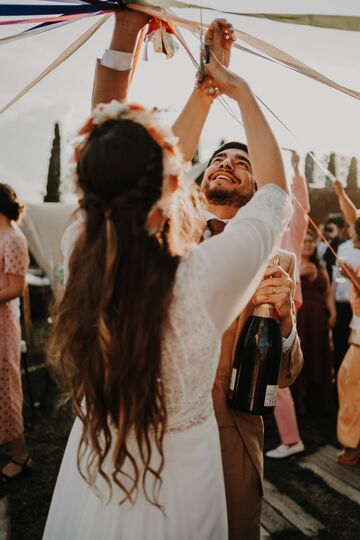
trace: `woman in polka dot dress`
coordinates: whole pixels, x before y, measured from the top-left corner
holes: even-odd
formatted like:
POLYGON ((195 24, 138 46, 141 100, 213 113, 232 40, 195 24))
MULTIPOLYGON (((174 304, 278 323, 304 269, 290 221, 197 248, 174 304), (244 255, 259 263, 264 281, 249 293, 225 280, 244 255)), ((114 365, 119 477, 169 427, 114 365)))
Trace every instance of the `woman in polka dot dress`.
POLYGON ((22 295, 25 282, 25 275, 29 263, 27 243, 25 237, 15 224, 23 210, 23 206, 18 202, 16 194, 10 186, 0 183, 0 444, 10 443, 11 451, 11 458, 8 464, 1 470, 1 479, 6 481, 15 478, 31 469, 31 461, 25 441, 22 411, 23 398, 20 371, 20 324, 17 303, 13 301, 22 295))

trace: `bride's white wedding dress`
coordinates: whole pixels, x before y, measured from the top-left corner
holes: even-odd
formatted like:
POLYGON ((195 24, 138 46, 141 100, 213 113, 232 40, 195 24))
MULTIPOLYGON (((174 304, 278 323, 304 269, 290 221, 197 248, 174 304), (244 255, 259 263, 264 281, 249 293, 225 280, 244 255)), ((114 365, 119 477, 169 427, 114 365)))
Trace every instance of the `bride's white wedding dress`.
MULTIPOLYGON (((44 534, 44 540, 227 540, 226 506, 218 431, 213 409, 211 394, 220 352, 222 334, 248 302, 260 281, 270 255, 291 215, 290 198, 278 187, 271 185, 259 190, 250 203, 243 207, 221 235, 212 238, 193 248, 188 256, 184 257, 178 268, 171 307, 163 338, 162 369, 168 417, 168 429, 163 441, 165 458, 160 499, 164 513, 146 501, 141 489, 134 505, 118 505, 124 494, 113 484, 111 501, 108 502, 109 490, 101 479, 96 480, 102 498, 81 478, 77 466, 77 451, 82 427, 79 420, 75 420, 66 449, 55 489, 44 534)), ((104 468, 111 477, 112 465, 109 459, 104 468)), ((154 452, 154 462, 158 459, 154 452)))

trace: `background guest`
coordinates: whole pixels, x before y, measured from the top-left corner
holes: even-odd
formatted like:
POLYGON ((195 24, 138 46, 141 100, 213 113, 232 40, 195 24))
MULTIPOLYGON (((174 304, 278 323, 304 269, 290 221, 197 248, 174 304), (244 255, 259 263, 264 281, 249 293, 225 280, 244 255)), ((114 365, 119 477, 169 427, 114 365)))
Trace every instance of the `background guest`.
MULTIPOLYGON (((337 375, 342 361, 349 347, 350 323, 353 315, 351 305, 351 282, 347 278, 345 273, 341 274, 339 267, 337 266, 333 268, 333 285, 335 298, 337 317, 336 324, 333 329, 334 355, 334 363, 335 375, 337 375)), ((349 228, 350 239, 339 245, 337 253, 339 260, 345 262, 353 268, 360 265, 360 250, 355 247, 352 239, 357 211, 355 206, 345 192, 344 188, 340 181, 336 180, 333 184, 334 190, 338 198, 340 207, 344 215, 349 228)))
MULTIPOLYGON (((337 253, 339 246, 346 241, 343 235, 346 229, 346 222, 341 214, 336 214, 328 217, 325 223, 324 229, 324 233, 332 249, 337 253)), ((333 268, 336 263, 336 257, 323 241, 319 243, 318 250, 318 254, 320 258, 325 265, 331 283, 332 277, 333 268)))
MULTIPOLYGON (((359 278, 360 266, 357 266, 353 272, 348 264, 348 269, 352 274, 354 279, 359 282, 359 288, 353 287, 353 300, 352 304, 354 316, 351 322, 350 346, 342 362, 338 375, 338 385, 339 407, 337 427, 338 440, 346 447, 337 457, 337 461, 341 464, 346 465, 355 465, 360 459, 360 280, 359 278)), ((358 218, 355 223, 354 247, 360 251, 360 218, 358 218)))
MULTIPOLYGON (((300 175, 299 168, 300 156, 293 150, 291 160, 294 172, 292 183, 292 192, 296 199, 294 206, 294 213, 288 228, 283 235, 281 242, 281 248, 285 249, 295 254, 296 258, 297 266, 295 274, 296 278, 295 296, 294 297, 296 310, 300 308, 302 304, 302 298, 299 268, 300 268, 302 247, 308 224, 308 218, 307 214, 311 211, 307 186, 304 176, 300 175)), ((266 453, 266 457, 274 459, 282 459, 303 452, 305 448, 300 436, 299 432, 294 403, 290 389, 288 388, 278 388, 277 401, 274 414, 281 441, 280 445, 266 453)))
POLYGON ((23 205, 18 201, 15 191, 9 186, 0 182, 0 444, 10 443, 11 451, 11 458, 8 464, 1 470, 1 479, 7 481, 19 476, 31 470, 32 464, 25 441, 22 411, 23 398, 20 371, 20 344, 21 336, 18 305, 13 301, 22 295, 25 282, 25 274, 29 264, 27 244, 25 237, 15 224, 19 219, 23 211, 23 205))
POLYGON ((304 356, 304 366, 294 386, 297 406, 300 414, 305 414, 310 401, 315 404, 317 409, 330 413, 333 409, 332 378, 332 357, 330 349, 329 329, 333 327, 336 321, 335 303, 329 278, 326 271, 319 263, 316 252, 316 240, 313 232, 309 229, 305 238, 302 252, 300 272, 303 298, 303 304, 298 313, 297 325, 304 356))

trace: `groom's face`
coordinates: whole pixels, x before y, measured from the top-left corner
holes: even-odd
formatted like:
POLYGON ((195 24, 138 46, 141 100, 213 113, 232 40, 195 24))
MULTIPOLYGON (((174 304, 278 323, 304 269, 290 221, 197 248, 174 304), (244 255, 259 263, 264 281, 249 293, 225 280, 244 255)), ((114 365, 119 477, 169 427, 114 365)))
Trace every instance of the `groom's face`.
POLYGON ((245 151, 238 149, 227 149, 222 152, 214 156, 204 175, 201 188, 206 197, 207 201, 212 204, 223 205, 230 205, 240 208, 252 198, 255 192, 255 187, 249 155, 245 151))

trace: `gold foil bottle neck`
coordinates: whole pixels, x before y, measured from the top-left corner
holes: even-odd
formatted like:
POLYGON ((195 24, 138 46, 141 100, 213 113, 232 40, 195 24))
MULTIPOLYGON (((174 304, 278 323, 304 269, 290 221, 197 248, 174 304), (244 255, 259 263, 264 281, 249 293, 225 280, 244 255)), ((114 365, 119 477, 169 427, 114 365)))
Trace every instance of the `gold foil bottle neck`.
MULTIPOLYGON (((254 316, 276 319, 274 306, 271 304, 261 304, 261 305, 254 308, 253 313, 254 316)), ((280 257, 276 254, 271 261, 272 266, 273 265, 279 265, 280 261, 280 257)))
POLYGON ((260 317, 271 318, 275 319, 274 306, 271 304, 261 304, 260 306, 256 306, 253 311, 252 315, 255 316, 260 317))

